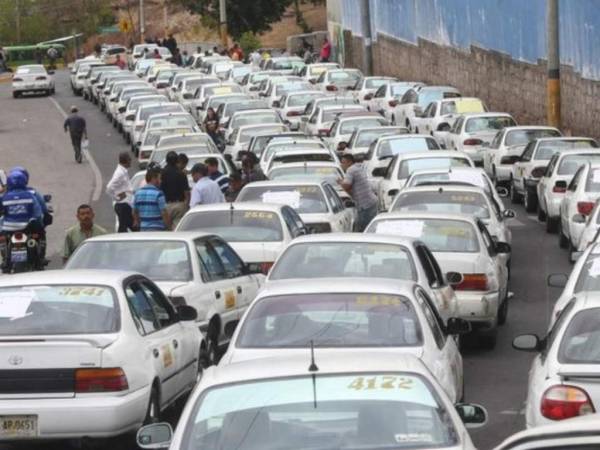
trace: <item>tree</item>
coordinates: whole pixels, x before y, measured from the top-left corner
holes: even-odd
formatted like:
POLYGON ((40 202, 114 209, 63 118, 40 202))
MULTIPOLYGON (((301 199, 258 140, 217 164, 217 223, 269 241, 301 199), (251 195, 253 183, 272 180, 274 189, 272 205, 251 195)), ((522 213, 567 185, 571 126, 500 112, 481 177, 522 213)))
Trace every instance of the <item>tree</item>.
MULTIPOLYGON (((257 34, 269 30, 272 23, 280 20, 287 7, 291 4, 293 0, 226 0, 227 12, 228 31, 235 39, 239 39, 243 33, 248 32, 257 34)), ((219 0, 179 0, 179 2, 192 12, 207 16, 208 15, 215 23, 219 23, 219 0)))

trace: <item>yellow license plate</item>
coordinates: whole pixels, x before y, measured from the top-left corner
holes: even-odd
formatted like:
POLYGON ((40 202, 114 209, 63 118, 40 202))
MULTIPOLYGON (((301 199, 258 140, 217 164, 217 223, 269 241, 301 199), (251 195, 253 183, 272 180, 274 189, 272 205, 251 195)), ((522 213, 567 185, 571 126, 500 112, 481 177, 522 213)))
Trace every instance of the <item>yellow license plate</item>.
POLYGON ((0 438, 19 438, 36 437, 38 434, 38 430, 37 415, 23 415, 21 416, 0 416, 0 438))
POLYGON ((234 291, 229 291, 225 293, 225 308, 227 309, 231 309, 235 307, 236 300, 234 291))

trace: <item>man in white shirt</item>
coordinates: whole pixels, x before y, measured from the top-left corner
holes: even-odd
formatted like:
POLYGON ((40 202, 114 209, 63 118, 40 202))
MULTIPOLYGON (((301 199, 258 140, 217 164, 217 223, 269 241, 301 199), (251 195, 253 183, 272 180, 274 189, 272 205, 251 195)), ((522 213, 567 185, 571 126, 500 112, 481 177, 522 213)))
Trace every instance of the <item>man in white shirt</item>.
POLYGON ((133 201, 133 189, 129 175, 128 170, 131 165, 131 155, 127 152, 121 152, 119 155, 119 163, 106 187, 106 193, 113 199, 115 212, 118 218, 119 223, 118 232, 136 231, 133 225, 132 203, 133 201))
POLYGON ((209 204, 225 202, 224 196, 218 184, 208 176, 208 170, 207 166, 201 163, 197 163, 192 168, 191 172, 192 178, 195 183, 191 193, 190 208, 200 204, 209 204))

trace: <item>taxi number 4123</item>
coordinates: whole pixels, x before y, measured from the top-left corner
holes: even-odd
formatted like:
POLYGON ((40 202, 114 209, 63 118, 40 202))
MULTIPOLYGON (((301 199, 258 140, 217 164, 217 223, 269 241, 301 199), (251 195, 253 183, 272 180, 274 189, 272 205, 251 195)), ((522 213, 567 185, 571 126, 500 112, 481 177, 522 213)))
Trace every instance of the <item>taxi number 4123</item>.
POLYGON ((351 382, 348 386, 348 389, 361 390, 392 389, 412 389, 414 380, 406 378, 393 376, 377 376, 375 377, 358 377, 351 382))

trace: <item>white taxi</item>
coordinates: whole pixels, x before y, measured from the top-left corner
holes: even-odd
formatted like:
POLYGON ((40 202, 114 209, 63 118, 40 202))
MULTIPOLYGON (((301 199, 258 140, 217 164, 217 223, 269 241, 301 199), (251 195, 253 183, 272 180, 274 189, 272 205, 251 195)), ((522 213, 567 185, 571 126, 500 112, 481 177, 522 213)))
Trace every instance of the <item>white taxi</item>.
POLYGON ((270 282, 253 302, 237 328, 227 352, 221 360, 221 365, 285 354, 306 355, 306 344, 313 345, 323 359, 331 355, 346 354, 359 349, 388 355, 391 359, 405 353, 415 355, 429 368, 452 402, 457 404, 463 397, 463 364, 454 335, 470 332, 470 324, 462 319, 450 318, 447 323, 439 316, 434 302, 422 287, 410 281, 380 279, 374 284, 372 279, 358 276, 351 279, 323 278, 318 280, 286 281, 270 282))
POLYGON ((469 97, 463 97, 459 98, 441 99, 430 103, 420 115, 416 115, 412 120, 413 126, 416 133, 429 134, 433 134, 442 130, 450 130, 455 121, 461 114, 474 113, 483 113, 487 111, 485 104, 479 98, 469 97))
POLYGON ((457 316, 458 308, 456 296, 447 279, 455 282, 461 278, 459 273, 443 273, 431 251, 423 243, 413 239, 396 236, 387 236, 378 234, 332 233, 306 236, 294 240, 282 253, 268 277, 267 282, 286 280, 296 280, 324 278, 338 278, 351 279, 356 277, 410 281, 418 283, 433 301, 445 324, 449 318, 457 316))
POLYGON ((0 441, 96 438, 106 438, 132 431, 144 424, 159 421, 162 411, 193 388, 201 372, 199 360, 202 337, 195 323, 196 311, 188 305, 173 306, 151 280, 137 273, 109 271, 71 271, 59 270, 3 277, 0 283, 0 347, 2 356, 0 366, 0 441))
POLYGON ((288 205, 295 209, 309 229, 315 233, 342 232, 349 232, 353 230, 355 215, 354 208, 347 208, 334 187, 326 181, 263 181, 247 184, 238 195, 237 202, 259 201, 270 203, 288 205))
POLYGON ((462 274, 460 282, 453 285, 458 299, 459 311, 458 316, 471 322, 481 344, 490 350, 496 346, 497 326, 505 323, 508 315, 508 269, 503 258, 498 257, 510 252, 510 244, 494 241, 488 231, 484 223, 477 219, 462 215, 440 214, 411 212, 413 213, 388 213, 377 216, 367 228, 366 233, 392 234, 422 240, 432 252, 444 272, 457 272, 462 274))
POLYGON ((538 219, 542 221, 546 220, 546 232, 556 232, 560 221, 560 206, 569 185, 579 167, 589 162, 600 163, 600 150, 590 149, 588 150, 572 150, 566 151, 553 155, 549 162, 544 174, 541 178, 537 186, 538 210, 538 219))
POLYGON ((198 132, 198 128, 186 127, 165 127, 163 128, 146 129, 141 136, 140 141, 136 143, 136 150, 135 152, 138 158, 138 165, 141 170, 145 169, 149 163, 152 154, 156 147, 157 142, 159 141, 161 137, 173 134, 190 133, 194 133, 198 132))
POLYGON ((41 92, 47 95, 54 94, 55 88, 54 80, 52 76, 55 72, 51 71, 49 73, 43 65, 22 65, 17 70, 13 76, 12 81, 12 92, 13 98, 17 98, 28 92, 41 92))
POLYGON ((197 323, 206 336, 208 342, 207 357, 210 362, 218 361, 219 348, 228 341, 240 317, 263 283, 265 277, 261 274, 253 274, 229 245, 217 236, 200 232, 182 232, 172 233, 141 232, 106 235, 86 240, 75 252, 67 262, 66 269, 111 269, 134 270, 143 274, 154 281, 174 305, 192 305, 198 312, 197 323))
POLYGON ((392 359, 387 355, 358 351, 324 357, 319 349, 312 351, 307 343, 304 354, 283 356, 213 367, 207 370, 184 411, 174 436, 168 422, 150 425, 138 430, 137 443, 143 449, 169 448, 175 450, 195 448, 248 450, 260 448, 317 448, 321 449, 388 448, 433 448, 447 450, 475 450, 466 428, 484 427, 488 415, 483 407, 473 404, 453 404, 425 365, 413 355, 400 355, 392 359))
POLYGON ((387 211, 394 198, 403 187, 410 175, 416 171, 423 170, 459 168, 464 167, 474 167, 474 164, 468 155, 455 151, 432 151, 413 153, 399 153, 392 158, 385 172, 383 179, 379 182, 378 187, 379 209, 382 211, 387 211))
POLYGON ((237 253, 253 272, 261 272, 266 275, 281 252, 294 238, 308 233, 308 229, 294 209, 285 205, 273 205, 255 202, 244 202, 242 203, 224 203, 196 206, 187 212, 178 224, 176 231, 200 231, 217 235, 224 239, 237 253))
POLYGON ((582 252, 592 243, 596 240, 598 235, 598 231, 600 228, 600 199, 595 202, 595 203, 593 208, 586 219, 583 229, 580 235, 578 246, 573 249, 578 252, 582 252))
POLYGON ((529 374, 528 391, 525 410, 526 427, 530 428, 595 412, 600 404, 600 386, 598 382, 600 369, 600 360, 598 356, 598 349, 600 345, 600 297, 599 293, 581 292, 570 299, 558 316, 547 335, 542 339, 533 334, 518 335, 513 342, 513 347, 518 350, 539 352, 533 360, 529 374))
POLYGON ((378 126, 362 126, 356 129, 348 139, 348 141, 342 141, 338 146, 337 150, 342 151, 346 153, 350 153, 356 157, 365 157, 371 145, 379 138, 384 136, 393 135, 407 134, 408 130, 402 127, 390 126, 378 126))

